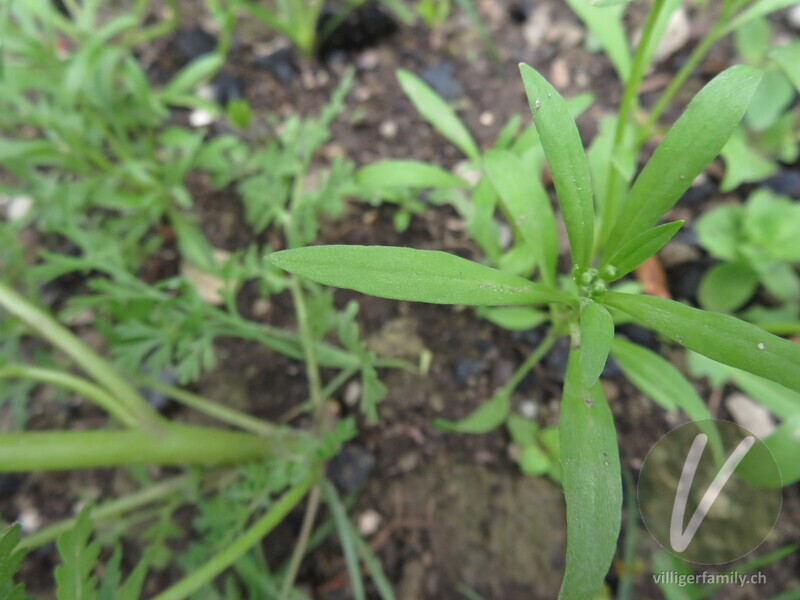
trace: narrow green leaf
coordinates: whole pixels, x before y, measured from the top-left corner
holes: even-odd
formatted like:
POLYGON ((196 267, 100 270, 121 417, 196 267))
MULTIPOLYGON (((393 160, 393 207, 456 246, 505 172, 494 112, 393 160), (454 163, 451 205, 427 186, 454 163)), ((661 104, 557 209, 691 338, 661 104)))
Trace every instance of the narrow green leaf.
POLYGON ((219 69, 222 65, 224 60, 219 54, 213 53, 196 58, 180 71, 173 78, 162 91, 162 96, 168 99, 174 97, 178 97, 190 92, 196 86, 211 78, 219 69))
POLYGON ((435 165, 413 160, 387 160, 372 164, 361 169, 354 176, 356 183, 363 187, 375 189, 384 189, 393 187, 408 188, 466 188, 470 185, 462 179, 435 165))
POLYGON ((509 307, 493 307, 482 309, 480 315, 496 325, 512 331, 523 331, 531 329, 546 321, 549 317, 548 313, 542 310, 531 307, 521 306, 513 306, 509 307))
MULTIPOLYGON (((779 467, 782 486, 789 486, 800 480, 800 440, 800 411, 785 420, 768 436, 762 440, 769 450, 779 467)), ((765 477, 759 468, 757 462, 749 463, 743 461, 737 473, 749 481, 758 485, 774 486, 775 482, 772 477, 765 477)))
POLYGON ((442 419, 435 419, 434 424, 437 428, 447 431, 474 434, 483 434, 493 430, 504 422, 509 412, 509 393, 500 391, 493 396, 464 418, 455 422, 442 419))
POLYGON ((612 354, 627 377, 640 391, 669 412, 675 411, 679 407, 694 421, 708 420, 712 418, 705 404, 692 386, 676 367, 659 355, 639 345, 619 337, 613 341, 612 354))
POLYGON ((758 274, 746 264, 741 262, 719 263, 708 270, 701 281, 698 290, 698 300, 703 309, 727 313, 731 313, 739 308, 752 297, 758 285, 758 274))
POLYGON ((733 19, 728 22, 720 37, 732 32, 752 21, 776 11, 796 4, 796 0, 761 0, 751 4, 749 8, 743 11, 733 19))
POLYGON ((627 80, 630 72, 632 59, 627 42, 627 37, 622 20, 625 9, 624 4, 631 0, 567 0, 567 3, 597 39, 623 82, 627 80))
POLYGON ((712 360, 697 353, 688 353, 687 363, 693 375, 708 377, 711 386, 719 387, 730 380, 744 392, 779 418, 786 419, 800 411, 800 393, 787 388, 777 383, 750 373, 712 360))
POLYGON ((682 227, 684 220, 671 222, 649 229, 635 237, 621 248, 619 252, 606 262, 615 269, 613 279, 618 279, 632 271, 645 260, 660 250, 677 232, 682 227))
POLYGON ((596 383, 605 365, 614 337, 614 325, 613 318, 605 307, 591 299, 581 303, 580 316, 580 363, 584 386, 589 389, 596 383))
POLYGON ((611 234, 605 256, 613 255, 630 240, 657 222, 660 217, 670 209, 713 158, 718 155, 742 117, 761 78, 761 72, 749 66, 736 65, 719 74, 696 95, 656 149, 653 155, 635 181, 611 234))
POLYGON ((484 155, 483 164, 486 173, 499 196, 502 205, 511 225, 534 250, 538 254, 537 261, 543 281, 549 285, 554 285, 558 248, 555 222, 550 201, 534 170, 527 168, 519 158, 510 152, 499 150, 491 150, 484 155))
POLYGON ((567 559, 566 570, 559 595, 559 600, 591 600, 602 585, 615 553, 621 522, 622 490, 618 449, 613 418, 598 381, 589 391, 584 387, 580 364, 579 350, 573 349, 570 354, 565 380, 559 427, 563 487, 566 500, 567 522, 567 559))
POLYGON ((790 44, 782 46, 775 46, 769 52, 770 57, 785 73, 798 91, 800 93, 800 42, 795 42, 790 44))
POLYGON ((397 72, 397 78, 403 90, 423 117, 445 137, 456 146, 470 159, 476 159, 480 156, 480 152, 470 133, 449 105, 418 77, 410 72, 400 68, 397 72))
POLYGON ((695 309, 674 301, 655 297, 610 292, 603 295, 603 303, 628 314, 641 324, 659 332, 685 347, 722 363, 759 375, 796 391, 800 391, 800 345, 791 342, 773 335, 756 326, 727 315, 695 309))
POLYGON ((378 593, 382 600, 395 600, 396 598, 391 585, 378 559, 369 546, 355 530, 352 524, 348 522, 353 533, 354 540, 361 559, 368 571, 378 593))
POLYGON ((589 167, 577 127, 563 98, 540 74, 526 64, 520 64, 520 70, 533 118, 553 179, 569 238, 573 262, 580 268, 587 268, 590 264, 594 225, 594 211, 589 167))
POLYGON ((333 245, 300 248, 272 253, 266 259, 285 270, 323 284, 349 289, 384 298, 442 304, 491 305, 511 305, 559 302, 572 303, 572 298, 566 294, 507 273, 443 252, 397 247, 373 246, 342 246, 333 245))
POLYGON ((185 215, 173 210, 170 214, 170 220, 176 235, 178 246, 182 257, 201 269, 212 272, 216 270, 213 248, 207 238, 202 232, 196 223, 192 222, 185 215))
POLYGON ((328 481, 323 481, 322 486, 323 495, 331 511, 345 559, 352 594, 355 600, 364 600, 365 596, 355 538, 356 534, 349 522, 345 508, 332 484, 328 481))

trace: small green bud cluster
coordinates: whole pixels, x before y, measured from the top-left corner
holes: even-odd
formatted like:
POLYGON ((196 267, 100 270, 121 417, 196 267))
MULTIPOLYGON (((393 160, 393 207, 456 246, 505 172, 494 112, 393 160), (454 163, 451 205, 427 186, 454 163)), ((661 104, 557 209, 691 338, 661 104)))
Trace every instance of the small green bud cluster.
POLYGON ((602 269, 590 268, 580 271, 577 267, 573 272, 573 276, 579 287, 581 295, 587 297, 592 297, 604 293, 608 288, 608 282, 612 280, 616 274, 616 268, 611 265, 605 265, 602 269))

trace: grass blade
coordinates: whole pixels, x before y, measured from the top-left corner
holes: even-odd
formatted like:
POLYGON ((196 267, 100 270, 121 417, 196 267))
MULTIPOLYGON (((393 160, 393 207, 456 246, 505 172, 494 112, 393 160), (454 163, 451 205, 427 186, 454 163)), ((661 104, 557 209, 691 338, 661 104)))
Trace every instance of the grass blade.
POLYGON ((572 303, 572 299, 564 293, 501 271, 443 252, 384 246, 350 246, 333 245, 300 248, 272 253, 266 258, 278 267, 322 284, 349 289, 384 298, 442 304, 491 305, 509 305, 560 302, 572 303))
POLYGON ((563 98, 540 74, 526 64, 520 64, 520 70, 536 128, 552 175, 568 234, 573 262, 580 268, 587 268, 590 262, 594 228, 594 211, 589 167, 577 127, 563 98))
POLYGON ((563 485, 567 508, 567 559, 566 570, 559 596, 559 600, 586 600, 594 597, 601 586, 614 556, 621 523, 622 487, 616 434, 612 416, 599 382, 587 390, 584 386, 581 372, 579 350, 573 349, 570 354, 565 381, 559 429, 563 485))

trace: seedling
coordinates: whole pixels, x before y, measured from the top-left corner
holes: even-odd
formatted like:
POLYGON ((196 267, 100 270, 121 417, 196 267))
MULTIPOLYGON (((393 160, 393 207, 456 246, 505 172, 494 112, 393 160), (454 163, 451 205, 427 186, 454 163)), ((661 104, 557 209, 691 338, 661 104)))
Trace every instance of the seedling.
POLYGON ((744 312, 755 322, 769 329, 788 332, 792 322, 796 323, 800 309, 800 281, 793 265, 800 262, 800 245, 796 234, 800 229, 800 208, 788 198, 774 195, 769 190, 759 189, 751 194, 744 205, 723 205, 701 216, 695 226, 700 244, 714 257, 724 261, 712 267, 703 277, 698 292, 698 300, 704 308, 729 313, 737 311, 751 299, 760 284, 781 306, 777 308, 754 307, 744 312))
MULTIPOLYGON (((569 240, 572 265, 569 278, 559 278, 556 269, 556 234, 549 205, 519 183, 526 164, 502 150, 483 160, 489 168, 491 185, 520 237, 529 243, 538 276, 535 281, 442 252, 378 246, 315 246, 273 253, 267 257, 272 264, 316 282, 392 299, 443 304, 534 307, 547 313, 551 330, 521 367, 529 370, 562 334, 569 336, 571 343, 561 407, 559 430, 562 478, 567 504, 567 563, 560 598, 591 598, 602 583, 615 552, 620 523, 621 497, 620 468, 613 419, 598 379, 610 352, 621 361, 632 379, 655 383, 654 372, 672 382, 685 382, 677 371, 651 352, 614 336, 614 315, 624 315, 693 351, 799 391, 800 346, 730 316, 698 310, 670 300, 614 291, 614 283, 663 246, 681 226, 680 221, 658 225, 658 220, 671 208, 706 165, 718 154, 742 117, 762 76, 758 69, 735 65, 717 76, 700 91, 668 132, 627 193, 620 197, 604 196, 595 204, 589 165, 575 124, 562 97, 537 71, 521 64, 521 73, 537 132, 554 181, 569 240)), ((660 393, 696 419, 709 414, 695 394, 683 395, 677 385, 660 393)), ((506 417, 511 386, 505 386, 487 405, 500 423, 506 417)))

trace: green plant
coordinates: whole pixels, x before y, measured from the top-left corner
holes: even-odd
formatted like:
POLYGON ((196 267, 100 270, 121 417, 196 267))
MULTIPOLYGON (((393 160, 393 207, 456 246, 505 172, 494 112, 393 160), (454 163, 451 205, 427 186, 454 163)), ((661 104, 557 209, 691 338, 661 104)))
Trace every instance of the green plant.
POLYGON ((450 12, 451 7, 450 0, 417 0, 415 7, 416 11, 429 27, 436 27, 446 19, 450 12))
MULTIPOLYGON (((321 43, 345 20, 349 13, 364 4, 367 0, 346 0, 333 14, 323 18, 325 5, 324 0, 277 0, 271 3, 275 8, 267 8, 254 0, 232 0, 233 6, 240 8, 290 40, 293 45, 306 57, 310 57, 321 43)), ((398 0, 380 0, 385 4, 404 22, 408 23, 411 19, 410 11, 398 0)))
MULTIPOLYGON (((664 245, 680 227, 681 222, 657 224, 713 157, 717 155, 744 114, 762 74, 749 66, 734 66, 720 74, 700 91, 666 135, 628 190, 609 182, 606 195, 591 185, 590 165, 566 103, 546 80, 529 66, 520 66, 538 137, 552 175, 569 240, 572 267, 567 278, 556 272, 557 247, 553 216, 546 196, 531 185, 538 180, 519 176, 532 168, 509 152, 492 152, 482 160, 493 197, 525 244, 539 276, 535 281, 441 252, 377 246, 314 246, 268 254, 267 261, 290 272, 317 282, 386 298, 443 304, 533 307, 545 314, 551 329, 514 377, 535 365, 559 336, 569 336, 571 344, 561 406, 559 445, 563 485, 567 503, 567 564, 560 598, 591 598, 601 585, 615 551, 620 522, 621 490, 618 451, 612 416, 598 379, 609 353, 620 359, 632 380, 655 385, 658 376, 671 383, 660 388, 659 398, 685 410, 693 419, 708 417, 708 410, 695 394, 683 395, 687 383, 677 370, 654 353, 614 336, 614 319, 629 318, 690 349, 795 390, 800 390, 796 366, 800 361, 800 347, 727 315, 702 311, 668 300, 615 291, 613 284, 664 245)), ((649 18, 628 79, 617 125, 623 143, 631 105, 643 73, 647 50, 659 14, 656 7, 649 18)), ((499 425, 506 417, 512 385, 506 385, 481 410, 489 410, 499 425)), ((450 134, 473 159, 479 154, 455 125, 450 134)), ((606 182, 619 175, 615 161, 609 161, 606 182)), ((440 122, 440 128, 451 127, 452 121, 440 122)))
POLYGON ((726 164, 725 175, 720 186, 723 191, 731 190, 742 183, 759 181, 773 174, 777 169, 777 161, 790 164, 797 160, 800 150, 796 113, 792 108, 797 90, 800 90, 800 74, 797 66, 800 61, 800 43, 770 47, 771 28, 766 18, 760 17, 749 22, 735 31, 735 42, 740 56, 749 63, 764 69, 765 74, 744 117, 743 124, 737 129, 721 152, 726 164))
MULTIPOLYGON (((321 499, 337 510, 336 531, 357 551, 348 553, 348 564, 360 574, 362 561, 387 599, 385 579, 374 556, 348 523, 336 493, 324 488, 322 465, 354 431, 352 419, 329 420, 324 401, 355 375, 362 378, 362 410, 372 421, 385 390, 375 370, 382 366, 413 367, 401 361, 383 361, 372 354, 360 339, 355 302, 336 312, 329 290, 289 277, 259 260, 265 249, 257 238, 268 226, 280 232, 289 247, 314 242, 322 219, 340 214, 345 196, 353 189, 350 163, 337 158, 327 169, 313 162, 352 84, 352 72, 346 74, 319 118, 268 119, 273 136, 248 142, 232 135, 209 139, 208 132, 165 124, 172 106, 202 108, 222 116, 223 108, 198 97, 192 88, 218 70, 225 52, 226 34, 216 52, 189 65, 161 89, 152 88, 133 53, 136 43, 172 30, 175 20, 142 30, 145 3, 105 24, 96 1, 71 5, 72 20, 60 16, 49 2, 8 3, 3 6, 4 49, 2 103, 0 154, 6 170, 3 191, 32 199, 28 213, 0 223, 0 238, 11 251, 0 256, 0 376, 4 401, 13 401, 16 430, 25 425, 24 402, 36 386, 49 385, 59 392, 58 400, 80 395, 109 414, 109 428, 86 431, 17 431, 0 433, 0 472, 153 464, 194 466, 192 473, 157 483, 134 469, 142 490, 99 506, 92 516, 112 540, 146 523, 151 525, 144 534, 154 567, 176 562, 166 543, 179 534, 170 516, 187 501, 197 506, 194 528, 204 538, 177 561, 188 576, 160 596, 161 600, 186 596, 201 588, 211 598, 217 593, 210 580, 230 566, 237 576, 226 578, 223 597, 234 599, 245 584, 253 597, 296 598, 293 585, 301 559, 332 527, 313 528, 321 499), (158 380, 159 371, 172 370, 181 385, 214 365, 214 340, 224 336, 254 341, 305 363, 311 397, 295 411, 312 413, 312 432, 267 422, 158 380), (204 172, 218 187, 232 186, 243 201, 251 243, 220 258, 195 219, 186 176, 204 172), (68 324, 88 309, 116 364, 98 355, 32 301, 56 279, 66 274, 79 274, 84 287, 69 299, 58 317, 68 324), (263 296, 290 291, 299 331, 288 331, 241 316, 236 295, 248 281, 256 281, 263 296), (272 573, 254 545, 308 494, 306 524, 287 562, 272 573), (191 426, 169 421, 154 410, 134 386, 159 391, 177 402, 244 431, 191 426), (203 272, 214 284, 210 296, 189 272, 154 281, 142 275, 143 265, 173 237, 183 263, 203 272), (32 230, 63 242, 41 252, 32 266, 19 239, 32 230), (60 40, 67 40, 69 53, 59 57, 60 40), (322 367, 334 369, 329 380, 323 379, 322 367), (85 376, 70 373, 77 366, 85 376)), ((28 549, 52 540, 76 523, 72 519, 23 538, 19 545, 28 549)), ((81 577, 89 577, 98 554, 91 545, 82 560, 81 577)), ((80 536, 88 537, 87 521, 79 520, 80 536)), ((116 592, 101 587, 103 598, 116 592)))
POLYGON ((743 311, 742 316, 768 329, 784 333, 790 331, 800 316, 800 279, 794 269, 794 264, 800 262, 800 247, 796 235, 800 228, 800 208, 788 198, 774 195, 764 188, 752 193, 744 204, 722 205, 701 216, 695 226, 700 244, 714 257, 723 261, 708 269, 698 288, 698 300, 705 309, 729 313, 736 312, 752 298, 761 284, 779 304, 779 308, 752 307, 743 311))

